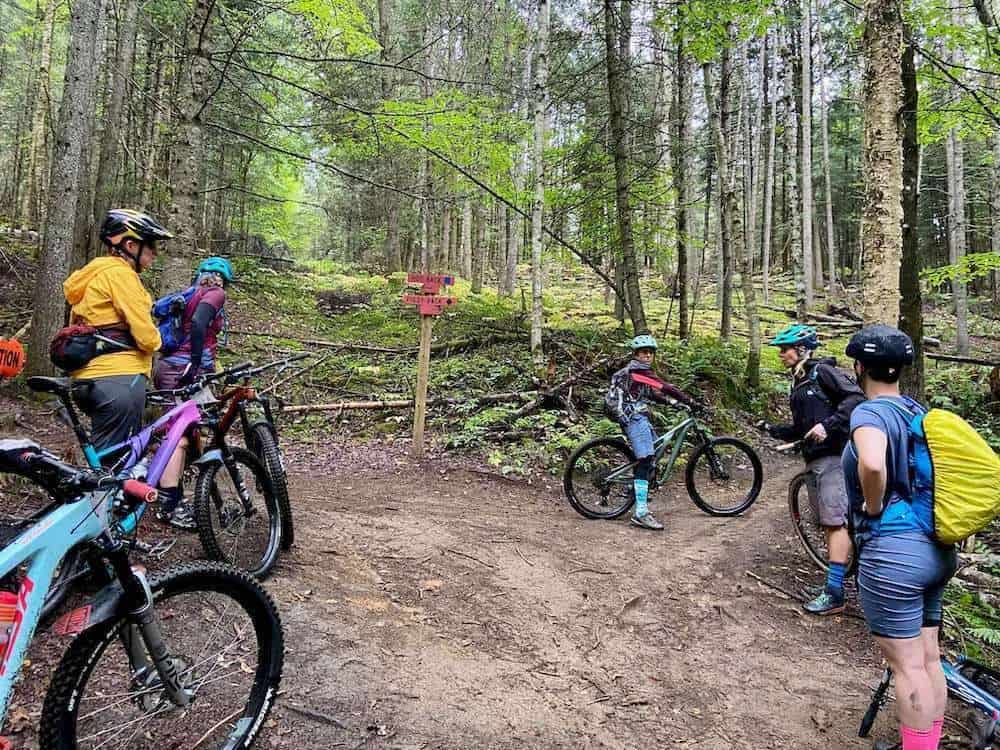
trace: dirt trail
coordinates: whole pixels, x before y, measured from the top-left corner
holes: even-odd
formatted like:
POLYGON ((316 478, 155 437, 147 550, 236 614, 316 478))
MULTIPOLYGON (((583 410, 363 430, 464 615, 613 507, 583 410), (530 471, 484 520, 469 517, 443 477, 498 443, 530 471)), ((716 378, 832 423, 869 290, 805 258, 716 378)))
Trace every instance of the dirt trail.
MULTIPOLYGON (((414 463, 396 448, 380 447, 292 448, 288 452, 297 541, 266 584, 280 604, 288 646, 282 694, 258 745, 265 748, 433 749, 442 748, 868 748, 854 734, 880 667, 862 622, 854 616, 815 619, 801 614, 797 604, 746 576, 748 569, 788 589, 819 580, 793 538, 784 504, 787 482, 799 465, 784 460, 767 468, 763 495, 743 518, 716 519, 699 512, 680 485, 660 490, 651 505, 668 529, 660 534, 631 528, 624 522, 589 522, 571 511, 555 478, 538 483, 504 479, 448 458, 414 463)), ((40 638, 15 697, 15 747, 33 749, 41 699, 56 659, 67 644, 47 635, 40 638)), ((193 536, 175 549, 182 558, 197 552, 193 536)), ((874 734, 889 736, 892 722, 883 716, 874 734)))
MULTIPOLYGON (((662 535, 630 528, 623 522, 587 522, 568 508, 555 481, 535 485, 492 477, 443 461, 412 462, 404 456, 358 448, 314 458, 315 472, 298 470, 292 478, 299 544, 268 585, 279 599, 290 642, 283 699, 276 710, 269 743, 282 747, 413 748, 683 747, 688 748, 870 748, 854 734, 879 666, 860 620, 849 617, 817 619, 800 614, 797 605, 747 577, 747 569, 789 587, 801 576, 819 582, 793 540, 784 505, 784 490, 797 465, 784 462, 770 469, 761 499, 743 519, 713 519, 696 510, 679 486, 661 491, 652 505, 668 529, 662 535)), ((875 733, 889 734, 889 720, 881 719, 875 733)))

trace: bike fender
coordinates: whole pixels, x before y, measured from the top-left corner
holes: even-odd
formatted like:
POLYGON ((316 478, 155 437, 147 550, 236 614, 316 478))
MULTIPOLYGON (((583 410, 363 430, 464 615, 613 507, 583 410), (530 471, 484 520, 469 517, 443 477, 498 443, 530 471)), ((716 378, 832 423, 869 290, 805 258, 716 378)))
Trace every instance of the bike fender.
POLYGON ((204 454, 190 465, 195 466, 203 466, 215 463, 223 464, 223 459, 221 449, 211 449, 204 454))
POLYGON ((83 605, 64 614, 54 621, 51 627, 51 631, 58 635, 69 636, 83 633, 120 616, 124 613, 123 599, 124 593, 120 584, 116 580, 99 591, 83 605))

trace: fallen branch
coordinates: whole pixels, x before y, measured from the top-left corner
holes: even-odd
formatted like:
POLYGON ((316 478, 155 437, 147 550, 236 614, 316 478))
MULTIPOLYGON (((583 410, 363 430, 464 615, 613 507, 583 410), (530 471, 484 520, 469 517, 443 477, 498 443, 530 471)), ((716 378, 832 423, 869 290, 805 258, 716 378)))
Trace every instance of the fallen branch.
POLYGON ((767 587, 782 594, 787 598, 801 602, 806 600, 802 597, 794 594, 780 586, 764 579, 751 571, 747 570, 745 574, 767 587))
MULTIPOLYGON (((412 408, 414 404, 414 399, 391 399, 385 400, 351 401, 316 404, 307 404, 287 406, 282 409, 282 413, 302 413, 332 411, 398 409, 412 408)), ((427 400, 427 405, 454 404, 467 403, 471 401, 477 404, 487 404, 504 403, 528 400, 534 397, 537 392, 533 391, 490 394, 472 399, 468 399, 448 397, 434 397, 427 400)))
POLYGON ((615 367, 627 361, 628 356, 617 356, 601 360, 550 388, 540 389, 538 397, 532 402, 520 408, 511 415, 510 420, 513 421, 536 410, 549 398, 572 386, 595 371, 608 366, 615 367))
MULTIPOLYGON (((389 354, 416 354, 420 348, 416 346, 400 347, 381 347, 372 345, 304 338, 278 333, 238 330, 231 330, 229 334, 283 339, 311 346, 330 348, 351 351, 360 351, 389 354)), ((527 339, 527 334, 520 332, 510 332, 506 333, 493 333, 484 337, 460 339, 438 343, 431 346, 431 354, 458 352, 490 346, 497 343, 508 343, 527 339)))
POLYGON ((446 548, 445 551, 452 554, 472 560, 482 565, 492 569, 497 569, 497 566, 482 560, 474 556, 450 548, 446 548))
POLYGON ((568 575, 572 574, 581 573, 591 573, 599 575, 613 575, 613 573, 609 571, 605 571, 592 568, 588 567, 580 567, 568 571, 568 575))
POLYGON ((927 358, 932 360, 952 362, 956 363, 990 367, 1000 367, 1000 361, 992 361, 975 358, 940 354, 925 354, 927 358))
POLYGON ((303 716, 307 717, 325 724, 331 725, 341 729, 347 729, 347 725, 334 717, 306 707, 302 707, 286 702, 285 706, 290 710, 303 716))

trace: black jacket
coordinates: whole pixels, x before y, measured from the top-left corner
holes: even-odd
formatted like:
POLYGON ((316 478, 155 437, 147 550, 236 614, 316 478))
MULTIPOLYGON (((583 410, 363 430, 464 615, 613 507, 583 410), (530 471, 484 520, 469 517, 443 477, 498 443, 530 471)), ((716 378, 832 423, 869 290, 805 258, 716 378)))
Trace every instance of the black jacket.
POLYGON ((802 453, 805 460, 810 461, 823 456, 840 455, 849 438, 850 417, 853 409, 865 399, 864 393, 854 381, 836 367, 836 360, 831 357, 807 361, 801 374, 794 379, 790 394, 790 403, 793 419, 792 425, 774 425, 769 428, 771 436, 785 441, 801 440, 817 423, 822 423, 829 437, 821 443, 803 441, 802 453))

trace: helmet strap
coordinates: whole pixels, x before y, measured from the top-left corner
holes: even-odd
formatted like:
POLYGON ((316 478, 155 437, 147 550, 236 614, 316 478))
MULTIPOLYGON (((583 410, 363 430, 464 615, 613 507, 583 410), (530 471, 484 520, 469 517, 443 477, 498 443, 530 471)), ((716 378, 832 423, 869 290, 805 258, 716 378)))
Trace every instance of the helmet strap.
POLYGON ((142 246, 140 246, 139 252, 134 255, 128 252, 125 246, 126 240, 122 240, 117 244, 112 246, 112 249, 119 255, 131 261, 137 274, 141 272, 141 264, 142 246))

